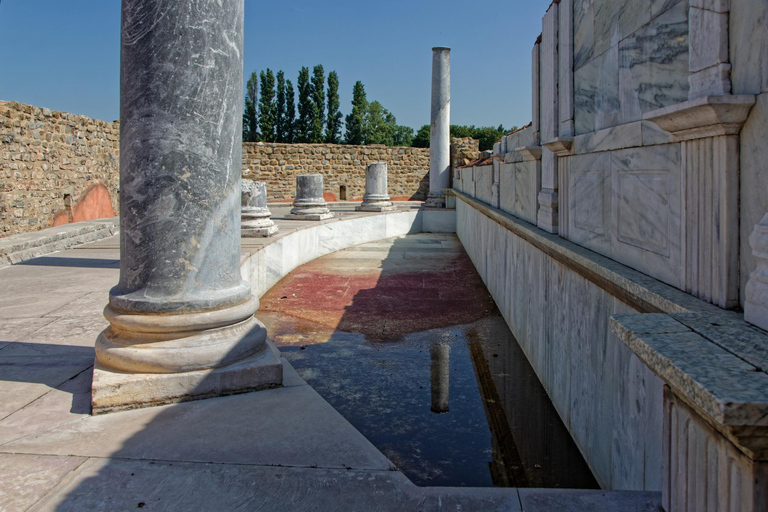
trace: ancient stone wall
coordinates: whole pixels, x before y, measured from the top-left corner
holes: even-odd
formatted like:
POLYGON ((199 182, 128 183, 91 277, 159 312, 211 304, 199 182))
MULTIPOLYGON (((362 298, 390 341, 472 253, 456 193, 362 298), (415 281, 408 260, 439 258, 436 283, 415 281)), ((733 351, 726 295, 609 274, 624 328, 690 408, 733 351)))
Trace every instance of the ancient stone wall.
MULTIPOLYGON (((0 237, 29 232, 67 223, 115 216, 119 210, 119 123, 96 120, 87 117, 14 102, 0 101, 0 237)), ((293 201, 297 174, 318 173, 324 175, 327 200, 361 200, 364 193, 366 166, 373 162, 382 161, 388 164, 389 192, 393 200, 424 200, 428 191, 429 148, 312 144, 244 143, 243 148, 243 177, 267 182, 269 202, 293 201)), ((452 141, 454 164, 463 164, 476 157, 478 152, 478 140, 457 138, 452 141)))
POLYGON ((0 101, 0 237, 37 230, 64 223, 114 216, 118 208, 119 123, 95 120, 81 115, 70 114, 13 102, 0 101))
POLYGON ((368 164, 380 161, 388 163, 388 185, 391 198, 397 200, 424 200, 428 191, 429 148, 389 147, 378 145, 358 146, 350 145, 257 143, 243 143, 243 178, 266 182, 269 202, 292 201, 294 197, 296 176, 302 174, 323 174, 326 200, 361 200, 365 190, 365 170, 368 164))

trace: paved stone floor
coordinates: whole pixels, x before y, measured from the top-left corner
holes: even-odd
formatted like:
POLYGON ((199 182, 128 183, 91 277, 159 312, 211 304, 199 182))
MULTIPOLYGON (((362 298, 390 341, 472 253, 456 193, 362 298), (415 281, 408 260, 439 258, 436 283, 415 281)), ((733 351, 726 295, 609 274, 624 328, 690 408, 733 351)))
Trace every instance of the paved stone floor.
POLYGON ((90 386, 94 339, 107 324, 101 315, 109 289, 118 280, 119 252, 116 237, 0 269, 0 510, 450 510, 629 510, 657 510, 658 494, 475 488, 422 488, 414 486, 392 463, 301 378, 286 361, 285 388, 94 417, 89 416, 90 386))

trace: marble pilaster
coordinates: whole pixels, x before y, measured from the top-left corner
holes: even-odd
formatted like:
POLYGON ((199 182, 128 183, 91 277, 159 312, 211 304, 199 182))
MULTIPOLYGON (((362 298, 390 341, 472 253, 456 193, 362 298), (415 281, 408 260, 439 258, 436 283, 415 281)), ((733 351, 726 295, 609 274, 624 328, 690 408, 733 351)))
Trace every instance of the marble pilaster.
POLYGON ((179 0, 167 0, 162 7, 152 0, 123 0, 121 35, 120 233, 121 259, 119 283, 112 289, 104 315, 111 325, 96 340, 92 395, 93 414, 274 387, 282 384, 282 366, 262 324, 253 316, 259 304, 239 272, 240 236, 241 113, 243 65, 243 0, 220 3, 192 3, 179 0))
POLYGON ((533 136, 533 146, 540 145, 540 58, 541 34, 533 46, 531 58, 532 66, 531 75, 532 73, 532 114, 531 129, 533 136))
POLYGON ((324 189, 323 180, 323 176, 319 174, 313 174, 311 175, 299 175, 296 179, 296 196, 293 203, 293 207, 289 214, 286 214, 285 218, 291 220, 309 220, 316 221, 329 219, 334 217, 334 214, 330 212, 323 195, 324 189))
POLYGON ((424 207, 445 208, 445 197, 443 190, 449 188, 450 180, 450 48, 433 47, 431 102, 430 154, 430 181, 428 197, 424 204, 424 207))
POLYGON ((573 137, 574 133, 574 78, 573 74, 574 66, 574 38, 573 29, 574 25, 573 8, 573 0, 561 0, 559 8, 558 56, 559 61, 558 99, 559 109, 559 137, 573 137))
POLYGON ((679 104, 649 112, 644 117, 672 135, 672 140, 681 142, 685 220, 684 247, 684 279, 686 292, 724 308, 736 307, 739 302, 739 242, 739 132, 755 100, 755 96, 738 96, 724 95, 701 97, 679 104))
MULTIPOLYGON (((541 140, 543 146, 559 137, 558 88, 558 75, 559 71, 558 50, 558 23, 559 4, 552 3, 542 21, 542 38, 540 50, 540 68, 541 140)), ((554 234, 558 234, 558 184, 557 155, 545 146, 542 150, 542 177, 541 181, 542 189, 538 196, 539 202, 539 208, 537 218, 537 227, 554 234)))
POLYGON ((395 210, 388 194, 387 169, 387 162, 374 162, 367 166, 366 171, 365 192, 362 203, 354 209, 358 211, 381 212, 395 210))
POLYGON ((274 223, 271 219, 271 213, 268 208, 266 184, 263 182, 256 182, 252 180, 241 179, 241 237, 268 237, 277 233, 279 228, 274 223))

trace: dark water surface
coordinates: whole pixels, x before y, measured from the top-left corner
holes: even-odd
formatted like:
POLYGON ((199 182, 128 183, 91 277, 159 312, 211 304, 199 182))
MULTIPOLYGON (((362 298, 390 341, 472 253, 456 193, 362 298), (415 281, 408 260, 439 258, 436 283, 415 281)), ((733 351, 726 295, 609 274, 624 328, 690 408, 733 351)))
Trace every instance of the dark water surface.
MULTIPOLYGON (((599 488, 595 480, 514 337, 492 302, 488 313, 474 322, 393 335, 390 339, 334 329, 313 319, 322 317, 323 302, 303 304, 303 310, 312 309, 311 315, 280 307, 279 299, 294 296, 296 284, 286 278, 273 288, 263 302, 268 306, 258 313, 278 347, 302 377, 395 464, 414 483, 421 486, 502 486, 579 488, 599 488)), ((329 262, 329 274, 340 275, 332 261, 349 261, 341 251, 329 262)), ((396 272, 391 272, 386 280, 388 287, 397 286, 396 272)), ((345 295, 346 290, 321 290, 325 296, 345 295)), ((450 254, 453 259, 467 257, 463 250, 450 254)), ((313 276, 323 272, 321 262, 314 265, 313 276)), ((376 287, 365 291, 365 297, 376 297, 376 287)), ((363 325, 365 317, 343 325, 363 325)), ((301 266, 294 274, 308 276, 301 266)), ((391 255, 384 267, 393 268, 391 255)), ((401 247, 410 247, 407 236, 401 247)), ((326 280, 338 287, 338 279, 326 280)), ((463 274, 467 268, 460 261, 463 274)))

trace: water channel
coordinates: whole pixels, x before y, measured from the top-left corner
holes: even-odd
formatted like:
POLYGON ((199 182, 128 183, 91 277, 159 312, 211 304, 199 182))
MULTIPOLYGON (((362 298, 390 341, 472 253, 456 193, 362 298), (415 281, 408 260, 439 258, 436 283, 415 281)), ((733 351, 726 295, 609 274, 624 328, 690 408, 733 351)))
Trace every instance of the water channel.
POLYGON ((273 340, 300 375, 418 486, 489 486, 599 488, 595 479, 457 238, 453 235, 419 234, 362 245, 320 258, 295 270, 264 295, 258 317, 266 324, 273 340))

